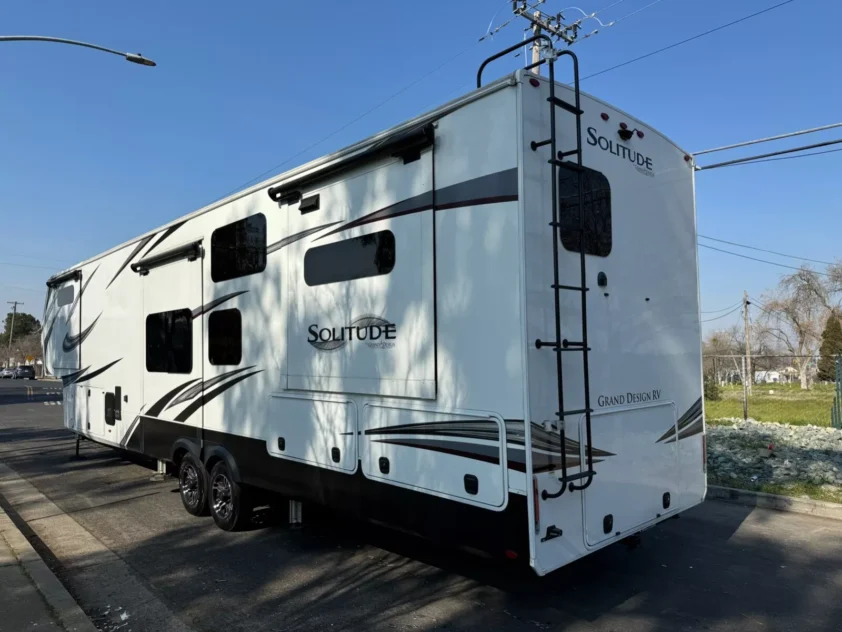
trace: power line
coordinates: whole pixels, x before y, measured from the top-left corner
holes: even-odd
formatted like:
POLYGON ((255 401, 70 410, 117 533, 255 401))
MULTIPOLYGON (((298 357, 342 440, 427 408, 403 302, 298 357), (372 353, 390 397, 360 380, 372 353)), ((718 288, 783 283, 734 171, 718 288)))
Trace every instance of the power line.
POLYGON ((825 261, 812 259, 805 257, 796 256, 774 251, 725 240, 704 235, 698 233, 698 237, 718 242, 740 247, 784 257, 826 265, 834 265, 833 263, 825 261))
POLYGON ((742 306, 742 301, 741 303, 727 313, 713 318, 705 319, 701 320, 702 323, 714 321, 719 319, 724 318, 734 313, 739 310, 742 306))
POLYGON ((471 50, 486 38, 495 34, 514 20, 514 17, 492 31, 490 29, 480 38, 417 79, 411 82, 393 94, 316 142, 299 151, 283 161, 246 182, 236 187, 215 200, 223 199, 236 192, 262 179, 314 148, 332 138, 346 129, 395 99, 471 50))
POLYGON ((710 165, 700 166, 696 166, 696 171, 706 170, 723 167, 738 165, 747 163, 760 162, 759 158, 764 158, 803 151, 808 149, 812 149, 842 143, 842 139, 836 139, 834 140, 783 150, 723 162, 710 165))
POLYGON ((693 156, 728 150, 760 143, 778 140, 791 137, 822 131, 839 127, 842 127, 842 122, 832 124, 788 133, 764 138, 747 141, 725 146, 694 152, 693 156))
MULTIPOLYGON (((569 28, 576 32, 576 30, 586 19, 595 19, 603 30, 616 25, 622 21, 655 5, 663 0, 653 0, 652 2, 606 24, 601 21, 596 15, 599 11, 589 14, 587 14, 577 7, 570 7, 576 9, 583 13, 583 17, 572 24, 569 28)), ((572 45, 600 33, 600 29, 598 28, 583 36, 578 38, 569 45, 572 45)))
POLYGON ((61 268, 40 266, 39 265, 25 264, 9 262, 0 262, 0 266, 10 266, 30 268, 42 269, 54 271, 55 272, 61 268))
POLYGON ((827 150, 823 151, 797 155, 793 156, 783 156, 779 157, 762 159, 758 160, 754 160, 743 164, 753 164, 774 161, 795 159, 807 157, 814 156, 842 151, 842 149, 835 149, 831 150, 827 150))
POLYGON ((796 0, 785 0, 785 1, 744 17, 722 25, 691 37, 619 64, 586 76, 581 78, 580 81, 594 77, 617 69, 655 55, 726 28, 758 16, 795 1, 796 0))
POLYGON ((728 310, 734 307, 740 306, 742 305, 742 301, 741 301, 737 303, 737 304, 720 309, 716 310, 706 311, 702 311, 699 313, 705 314, 716 313, 728 310))
MULTIPOLYGON (((801 271, 802 268, 797 267, 761 259, 725 250, 704 244, 698 243, 699 246, 727 254, 767 264, 789 269, 801 271)), ((830 276, 825 273, 817 271, 810 271, 816 274, 824 276, 830 276)))

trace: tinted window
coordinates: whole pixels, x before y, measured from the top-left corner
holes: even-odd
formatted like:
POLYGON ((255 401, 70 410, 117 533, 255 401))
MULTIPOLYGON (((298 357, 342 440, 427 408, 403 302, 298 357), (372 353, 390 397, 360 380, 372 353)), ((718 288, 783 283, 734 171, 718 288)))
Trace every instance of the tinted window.
POLYGON ((211 235, 211 276, 214 283, 261 272, 266 268, 266 222, 264 214, 257 214, 217 229, 211 235))
MULTIPOLYGON (((612 246, 611 215, 611 194, 609 182, 603 174, 585 167, 585 172, 582 176, 584 196, 585 234, 585 254, 605 257, 611 252, 612 246)), ((565 249, 576 252, 580 251, 579 232, 579 207, 577 173, 560 168, 559 185, 560 223, 561 240, 565 249)))
POLYGON ((387 230, 309 249, 304 257, 304 277, 307 285, 314 286, 387 274, 395 267, 395 241, 393 233, 387 230))
POLYGON ((66 286, 58 290, 56 296, 56 300, 59 307, 73 303, 74 299, 74 286, 66 286))
POLYGON ((163 312, 148 315, 146 319, 146 369, 150 372, 183 373, 190 373, 192 369, 192 315, 189 309, 163 312))
POLYGON ((209 362, 213 365, 236 365, 240 363, 242 355, 242 337, 241 314, 238 309, 217 310, 210 314, 208 322, 209 350, 209 362))

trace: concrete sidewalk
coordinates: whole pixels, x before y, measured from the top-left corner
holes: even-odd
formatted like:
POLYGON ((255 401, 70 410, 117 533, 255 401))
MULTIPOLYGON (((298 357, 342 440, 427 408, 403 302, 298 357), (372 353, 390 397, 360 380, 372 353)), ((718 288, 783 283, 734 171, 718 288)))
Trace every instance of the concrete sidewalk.
POLYGON ((72 632, 96 632, 96 628, 4 511, 0 507, 0 599, 2 614, 0 618, 0 632, 23 632, 49 630, 72 632))

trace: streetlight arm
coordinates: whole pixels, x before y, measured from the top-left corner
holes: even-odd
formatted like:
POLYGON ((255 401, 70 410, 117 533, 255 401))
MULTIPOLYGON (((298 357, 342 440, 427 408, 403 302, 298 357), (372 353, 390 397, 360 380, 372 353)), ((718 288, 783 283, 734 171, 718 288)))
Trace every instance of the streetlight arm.
POLYGON ((146 58, 139 54, 127 53, 84 42, 62 38, 42 36, 37 36, 22 35, 18 36, 0 36, 0 42, 7 41, 40 41, 66 44, 89 48, 117 55, 122 57, 131 62, 149 66, 156 66, 155 62, 146 58))

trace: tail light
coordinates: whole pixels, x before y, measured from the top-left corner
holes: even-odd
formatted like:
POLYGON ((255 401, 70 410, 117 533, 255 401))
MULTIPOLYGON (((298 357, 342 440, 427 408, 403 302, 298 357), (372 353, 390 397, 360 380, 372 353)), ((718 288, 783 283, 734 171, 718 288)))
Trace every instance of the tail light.
POLYGON ((533 476, 533 497, 534 519, 534 530, 536 534, 540 533, 540 508, 537 478, 533 476))

